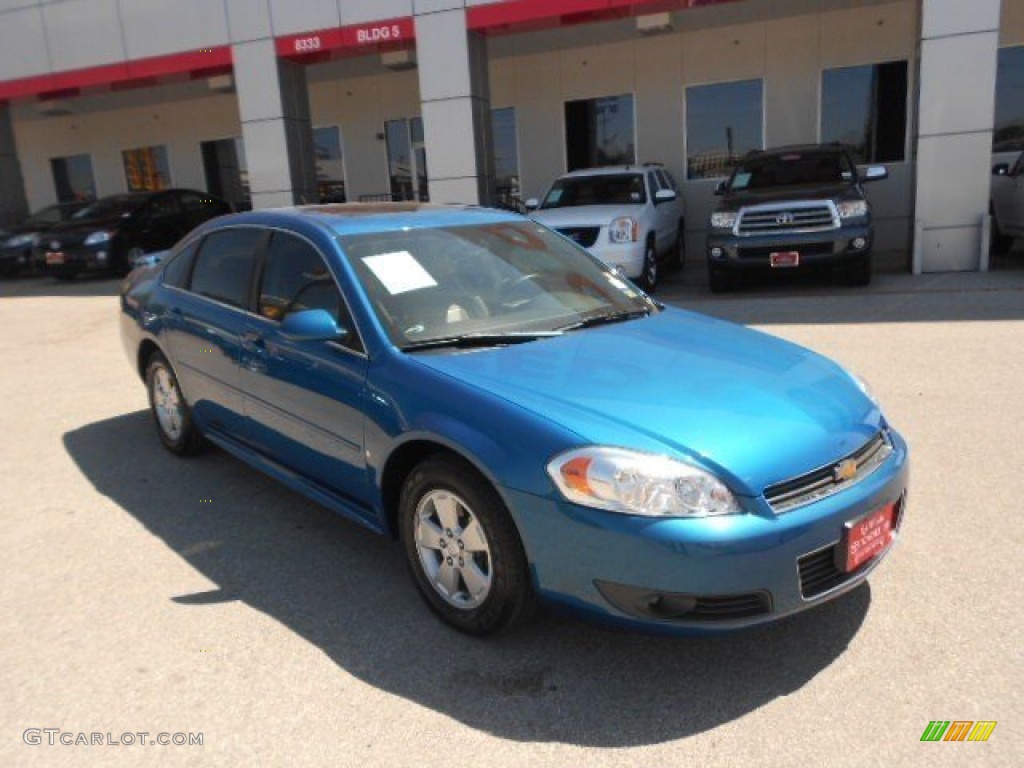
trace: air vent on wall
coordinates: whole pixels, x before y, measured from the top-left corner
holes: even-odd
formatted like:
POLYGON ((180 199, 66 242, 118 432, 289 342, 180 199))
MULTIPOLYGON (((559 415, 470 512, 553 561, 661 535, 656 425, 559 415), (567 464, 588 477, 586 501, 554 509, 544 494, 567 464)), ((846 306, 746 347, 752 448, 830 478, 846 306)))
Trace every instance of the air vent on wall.
POLYGON ((383 66, 393 70, 406 70, 416 67, 416 59, 414 51, 410 50, 395 50, 381 53, 381 63, 383 66))
POLYGON ((40 114, 48 116, 56 116, 69 115, 75 113, 71 105, 66 101, 54 99, 43 100, 36 103, 35 108, 40 114))
POLYGON ((673 29, 671 13, 664 12, 662 13, 650 14, 636 17, 636 23, 637 29, 641 34, 648 35, 657 34, 670 31, 673 29))

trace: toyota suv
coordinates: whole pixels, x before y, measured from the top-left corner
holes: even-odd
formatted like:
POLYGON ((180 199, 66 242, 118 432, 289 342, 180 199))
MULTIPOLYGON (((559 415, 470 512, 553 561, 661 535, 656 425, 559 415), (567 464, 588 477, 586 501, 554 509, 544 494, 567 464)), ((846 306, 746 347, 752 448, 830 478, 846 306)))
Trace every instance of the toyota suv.
POLYGON ((609 266, 617 268, 649 293, 655 290, 662 266, 682 266, 684 255, 684 214, 677 183, 659 163, 641 165, 621 165, 573 171, 558 178, 540 203, 537 199, 526 200, 526 206, 532 218, 576 242, 609 266))
POLYGON ((728 180, 721 183, 715 193, 722 198, 710 219, 707 242, 707 253, 710 289, 716 293, 731 289, 736 273, 761 270, 796 270, 814 267, 839 267, 850 284, 865 285, 871 281, 872 212, 861 184, 887 178, 888 172, 884 166, 871 166, 861 176, 847 149, 839 145, 810 145, 751 152, 740 161, 728 180))

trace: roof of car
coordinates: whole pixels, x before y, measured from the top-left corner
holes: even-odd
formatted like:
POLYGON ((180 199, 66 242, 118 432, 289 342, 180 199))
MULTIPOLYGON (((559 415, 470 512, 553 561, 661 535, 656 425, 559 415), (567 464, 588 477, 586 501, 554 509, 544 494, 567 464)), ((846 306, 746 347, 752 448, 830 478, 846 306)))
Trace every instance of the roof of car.
POLYGON ((753 150, 747 154, 751 157, 760 156, 768 156, 790 154, 814 154, 818 153, 831 154, 849 151, 849 147, 845 145, 836 143, 828 144, 800 144, 777 147, 761 150, 753 150))
POLYGON ((621 165, 606 166, 582 169, 578 169, 559 176, 559 178, 569 178, 599 175, 610 175, 619 174, 627 172, 636 173, 641 173, 650 168, 660 168, 660 165, 627 164, 621 165))
POLYGON ((253 211, 220 218, 215 221, 269 225, 274 225, 299 220, 309 221, 331 230, 337 234, 351 234, 388 231, 405 228, 437 227, 496 223, 506 221, 525 221, 524 217, 512 212, 475 206, 410 202, 392 203, 353 203, 295 206, 253 211))

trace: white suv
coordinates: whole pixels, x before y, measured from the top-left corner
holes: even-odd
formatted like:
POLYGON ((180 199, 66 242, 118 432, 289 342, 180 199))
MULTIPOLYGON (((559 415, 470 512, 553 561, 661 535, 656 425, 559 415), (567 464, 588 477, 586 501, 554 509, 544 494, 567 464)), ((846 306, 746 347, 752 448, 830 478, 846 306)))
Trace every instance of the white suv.
POLYGON ((993 224, 991 240, 992 252, 999 253, 1011 250, 1015 238, 1024 238, 1024 152, 1022 152, 1012 167, 1007 163, 998 164, 993 169, 993 176, 991 188, 991 213, 993 217, 993 224))
POLYGON ((574 171, 557 178, 541 202, 533 198, 525 202, 531 217, 576 242, 609 266, 616 267, 650 293, 657 285, 661 265, 672 263, 682 266, 684 258, 684 212, 676 182, 664 168, 657 164, 606 167, 574 171))

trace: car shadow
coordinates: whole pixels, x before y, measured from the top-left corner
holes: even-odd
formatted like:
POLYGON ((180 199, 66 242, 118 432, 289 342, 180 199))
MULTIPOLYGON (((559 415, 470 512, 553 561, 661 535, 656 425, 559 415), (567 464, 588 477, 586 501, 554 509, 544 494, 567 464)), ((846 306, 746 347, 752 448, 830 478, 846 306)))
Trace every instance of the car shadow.
POLYGON ((801 688, 843 653, 863 622, 872 597, 866 585, 831 603, 767 627, 716 637, 671 638, 623 632, 549 614, 511 635, 481 641, 461 635, 436 620, 414 592, 399 545, 345 521, 216 449, 190 461, 173 457, 160 446, 145 410, 78 427, 64 435, 64 447, 89 481, 218 587, 198 594, 170 595, 154 584, 154 600, 169 599, 184 607, 238 600, 271 617, 323 651, 344 670, 372 686, 448 716, 468 726, 511 740, 560 742, 586 746, 621 747, 658 743, 709 730, 801 688))

